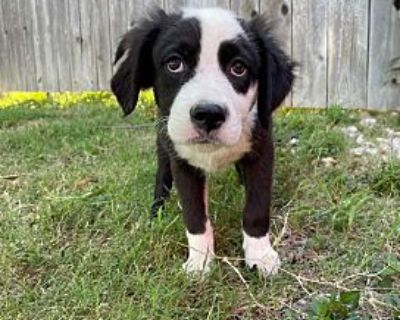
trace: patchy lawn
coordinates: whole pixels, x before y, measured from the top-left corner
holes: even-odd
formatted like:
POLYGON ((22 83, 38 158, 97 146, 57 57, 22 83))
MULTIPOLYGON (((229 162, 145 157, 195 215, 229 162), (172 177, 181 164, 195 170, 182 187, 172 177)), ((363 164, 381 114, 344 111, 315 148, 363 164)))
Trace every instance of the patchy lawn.
POLYGON ((241 222, 242 190, 232 169, 211 177, 210 207, 216 230, 216 253, 218 257, 210 275, 204 280, 190 280, 181 268, 186 252, 186 241, 176 193, 172 195, 163 218, 152 221, 148 219, 155 173, 155 128, 151 125, 153 111, 143 107, 131 118, 123 120, 118 109, 105 106, 94 99, 65 108, 57 107, 50 102, 25 104, 0 110, 0 319, 318 319, 395 319, 400 316, 400 157, 395 146, 400 135, 400 114, 392 113, 366 115, 334 108, 323 111, 285 110, 277 113, 275 124, 277 151, 274 189, 272 232, 283 263, 280 273, 265 280, 243 266, 241 247, 241 222))

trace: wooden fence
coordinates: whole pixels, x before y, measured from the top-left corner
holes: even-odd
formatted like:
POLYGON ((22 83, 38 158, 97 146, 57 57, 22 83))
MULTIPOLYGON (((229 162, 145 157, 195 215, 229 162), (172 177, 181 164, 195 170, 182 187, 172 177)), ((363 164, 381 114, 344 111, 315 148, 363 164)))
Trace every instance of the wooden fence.
POLYGON ((259 0, 248 1, 224 0, 154 0, 150 1, 140 0, 0 0, 0 91, 22 90, 61 91, 108 90, 112 69, 112 56, 121 35, 130 27, 130 23, 143 13, 146 8, 155 4, 169 11, 181 6, 219 6, 230 9, 247 18, 253 10, 266 12, 279 23, 284 43, 289 54, 300 63, 296 84, 291 96, 285 101, 289 106, 318 107, 340 104, 347 107, 377 108, 400 108, 400 0, 259 0))

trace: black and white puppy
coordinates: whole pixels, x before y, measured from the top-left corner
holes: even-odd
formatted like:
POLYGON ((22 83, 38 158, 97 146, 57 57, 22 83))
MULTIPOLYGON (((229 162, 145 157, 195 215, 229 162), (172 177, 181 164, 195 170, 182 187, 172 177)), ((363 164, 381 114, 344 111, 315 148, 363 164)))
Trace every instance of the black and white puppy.
POLYGON ((119 66, 112 80, 112 89, 127 116, 134 110, 140 90, 153 87, 160 114, 160 123, 157 139, 158 167, 152 212, 153 216, 162 207, 174 182, 180 197, 188 241, 189 255, 184 267, 189 272, 208 272, 214 253, 214 240, 212 226, 208 215, 207 194, 207 174, 226 167, 231 164, 235 164, 246 190, 246 201, 243 213, 243 245, 246 264, 251 267, 255 266, 266 275, 276 272, 280 264, 278 255, 271 246, 269 235, 269 218, 273 160, 273 145, 271 129, 271 114, 281 103, 290 91, 294 77, 292 72, 293 64, 275 42, 264 16, 259 16, 249 21, 240 20, 232 12, 217 8, 207 9, 185 9, 178 13, 168 14, 159 9, 140 21, 123 37, 115 56, 119 66))

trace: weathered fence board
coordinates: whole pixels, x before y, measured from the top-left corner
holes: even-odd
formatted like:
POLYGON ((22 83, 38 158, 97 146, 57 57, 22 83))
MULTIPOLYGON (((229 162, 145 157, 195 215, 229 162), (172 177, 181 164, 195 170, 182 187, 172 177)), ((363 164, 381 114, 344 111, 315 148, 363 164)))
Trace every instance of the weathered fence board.
POLYGON ((297 69, 297 77, 293 92, 293 106, 316 107, 323 105, 327 105, 327 26, 328 4, 326 0, 295 0, 293 7, 293 34, 292 51, 294 60, 299 62, 297 69))
POLYGON ((19 25, 22 38, 25 45, 24 46, 21 51, 22 57, 24 64, 22 65, 24 82, 27 90, 31 91, 37 89, 36 80, 36 73, 34 52, 33 33, 33 23, 32 19, 30 3, 25 0, 18 0, 17 3, 18 7, 19 25))
POLYGON ((0 0, 0 91, 25 90, 63 91, 108 90, 113 68, 113 56, 122 35, 132 26, 132 22, 140 17, 154 5, 162 7, 169 12, 183 6, 197 7, 216 6, 228 8, 246 18, 250 18, 254 12, 263 13, 275 22, 277 33, 287 52, 299 64, 295 86, 291 95, 285 100, 285 104, 302 107, 321 107, 337 104, 347 107, 378 108, 400 108, 400 11, 395 8, 393 0, 209 0, 0 0))
POLYGON ((37 13, 36 6, 36 0, 30 0, 29 5, 31 10, 32 24, 32 33, 33 47, 35 67, 35 71, 36 82, 34 87, 38 90, 42 91, 44 90, 43 81, 44 75, 42 62, 41 57, 41 49, 43 49, 41 46, 39 33, 39 29, 37 13))
POLYGON ((95 56, 96 66, 98 81, 98 87, 102 90, 107 90, 109 87, 109 80, 112 75, 112 68, 111 70, 112 60, 110 40, 109 25, 101 22, 106 21, 109 17, 108 4, 108 0, 97 0, 92 4, 94 5, 93 18, 93 25, 92 45, 95 49, 95 56))
POLYGON ((17 47, 18 42, 23 43, 23 42, 18 31, 19 27, 17 12, 17 3, 14 1, 2 1, 2 7, 3 11, 2 18, 5 28, 4 32, 6 39, 6 43, 5 47, 6 53, 6 59, 3 63, 8 64, 8 73, 5 80, 9 83, 9 86, 13 86, 25 88, 24 83, 22 83, 21 78, 17 76, 22 72, 18 54, 17 47))
POLYGON ((78 0, 68 0, 68 12, 67 12, 69 24, 68 29, 70 33, 70 43, 69 43, 71 55, 69 59, 71 74, 72 83, 71 84, 71 90, 76 91, 84 90, 85 85, 84 82, 85 77, 83 73, 84 71, 82 67, 82 48, 83 42, 81 30, 81 18, 79 2, 78 0))
POLYGON ((231 0, 230 3, 230 9, 236 13, 240 16, 244 18, 251 18, 253 12, 259 13, 260 9, 260 4, 258 0, 231 0))
MULTIPOLYGON (((37 57, 37 72, 40 76, 39 87, 48 91, 59 91, 57 66, 56 64, 54 43, 58 41, 52 38, 51 23, 52 18, 51 15, 51 8, 49 4, 53 1, 50 0, 35 0, 35 12, 34 33, 36 38, 35 43, 35 54, 37 57)), ((24 87, 15 87, 14 89, 24 90, 24 87)), ((8 2, 7 0, 2 2, 8 2)))
POLYGON ((97 26, 93 24, 94 20, 92 15, 94 8, 94 0, 84 0, 79 2, 80 6, 81 32, 82 42, 82 62, 81 66, 83 71, 84 84, 83 85, 83 90, 94 90, 98 88, 98 78, 96 62, 96 54, 95 49, 93 45, 92 39, 94 36, 93 32, 98 32, 97 26))
POLYGON ((400 108, 400 10, 396 9, 392 1, 372 0, 371 9, 371 35, 370 40, 369 63, 368 92, 369 107, 374 108, 395 107, 400 108))
POLYGON ((7 30, 4 21, 3 9, 3 5, 0 1, 0 91, 2 87, 4 91, 9 89, 9 78, 5 76, 9 74, 10 73, 9 68, 11 66, 8 62, 8 45, 7 30))
MULTIPOLYGON (((59 41, 55 42, 55 50, 54 54, 56 55, 58 75, 59 91, 68 91, 72 90, 72 79, 73 75, 72 70, 72 52, 74 49, 71 27, 68 14, 69 10, 69 5, 68 0, 58 0, 56 1, 50 1, 54 4, 52 9, 57 20, 52 26, 53 39, 59 37, 66 40, 64 41, 59 41)), ((53 22, 56 19, 52 19, 53 22)))
POLYGON ((168 12, 182 7, 216 7, 216 6, 224 8, 229 9, 229 0, 164 0, 164 5, 168 12))
POLYGON ((369 2, 365 0, 353 0, 350 5, 349 0, 330 0, 328 14, 328 105, 340 104, 349 107, 367 107, 367 84, 368 40, 369 2))

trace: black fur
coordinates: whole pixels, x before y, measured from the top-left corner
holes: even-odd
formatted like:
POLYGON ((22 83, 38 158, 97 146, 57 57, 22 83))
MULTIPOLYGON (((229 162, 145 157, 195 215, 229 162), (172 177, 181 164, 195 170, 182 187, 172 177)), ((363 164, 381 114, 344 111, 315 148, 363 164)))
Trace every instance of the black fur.
POLYGON ((154 89, 157 104, 160 109, 161 116, 168 116, 172 104, 175 97, 178 93, 181 86, 193 77, 195 68, 199 60, 201 32, 199 22, 193 18, 185 19, 180 18, 175 20, 167 26, 159 36, 154 47, 153 56, 153 60, 156 68, 154 89), (185 64, 185 72, 178 74, 172 74, 166 70, 166 63, 171 56, 179 56, 185 64))
POLYGON ((111 88, 123 110, 125 115, 130 114, 135 108, 140 90, 149 88, 154 85, 154 78, 155 70, 152 55, 155 41, 161 30, 169 22, 175 19, 173 16, 168 16, 163 10, 159 9, 151 13, 150 18, 146 18, 140 21, 134 26, 132 30, 125 34, 117 49, 114 64, 118 63, 121 58, 126 54, 127 56, 121 64, 112 79, 111 84, 111 88))
POLYGON ((246 94, 250 86, 257 80, 260 63, 260 58, 254 43, 247 40, 241 36, 232 41, 226 41, 221 44, 218 54, 218 56, 222 71, 226 74, 228 78, 235 90, 243 94, 246 94), (247 67, 248 71, 246 76, 239 78, 233 76, 229 73, 229 69, 235 61, 239 61, 247 67))
POLYGON ((259 82, 258 93, 258 116, 263 128, 268 126, 271 114, 283 101, 290 91, 294 80, 293 70, 295 65, 286 55, 281 49, 273 35, 273 26, 261 15, 255 17, 248 25, 248 30, 249 34, 254 40, 259 51, 261 61, 258 78, 259 82))
POLYGON ((165 149, 161 140, 163 136, 159 134, 157 137, 157 145, 158 167, 156 177, 156 181, 154 193, 154 200, 151 209, 151 216, 156 217, 159 212, 159 208, 164 209, 165 200, 169 197, 170 191, 172 187, 173 179, 171 170, 170 155, 165 149))
POLYGON ((175 179, 175 185, 178 191, 183 211, 183 219, 187 230, 192 234, 202 234, 205 230, 205 224, 207 220, 206 209, 204 201, 205 197, 206 176, 202 171, 189 165, 186 161, 175 159, 171 162, 172 173, 175 179))
POLYGON ((249 236, 256 237, 260 237, 265 236, 269 229, 269 221, 271 197, 272 178, 273 170, 274 150, 272 138, 272 122, 270 118, 267 129, 258 122, 253 132, 253 148, 252 152, 244 156, 237 164, 237 168, 246 192, 245 205, 243 211, 243 229, 249 236))
POLYGON ((394 3, 393 3, 397 11, 399 11, 400 9, 400 0, 394 0, 394 3))

